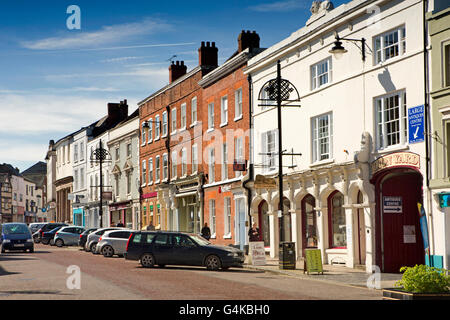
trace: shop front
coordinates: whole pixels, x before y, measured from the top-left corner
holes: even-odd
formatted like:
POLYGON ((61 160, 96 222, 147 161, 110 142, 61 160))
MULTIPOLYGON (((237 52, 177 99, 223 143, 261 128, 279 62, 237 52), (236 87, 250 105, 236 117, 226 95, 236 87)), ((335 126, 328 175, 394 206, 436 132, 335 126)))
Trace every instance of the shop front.
POLYGON ((85 224, 85 219, 84 221, 85 214, 83 208, 79 207, 77 208, 73 208, 73 224, 79 226, 84 226, 85 224))
POLYGON ((151 192, 149 193, 143 194, 141 197, 141 214, 142 212, 141 219, 141 228, 144 229, 152 222, 153 226, 156 226, 156 222, 154 219, 154 212, 160 207, 157 203, 157 192, 151 192))
POLYGON ((417 264, 424 264, 425 260, 423 240, 421 233, 418 207, 418 203, 424 204, 422 191, 423 179, 420 169, 420 156, 410 152, 399 152, 383 156, 375 160, 372 164, 372 177, 371 182, 375 185, 376 203, 376 264, 380 266, 382 272, 399 273, 402 266, 413 266, 417 264))

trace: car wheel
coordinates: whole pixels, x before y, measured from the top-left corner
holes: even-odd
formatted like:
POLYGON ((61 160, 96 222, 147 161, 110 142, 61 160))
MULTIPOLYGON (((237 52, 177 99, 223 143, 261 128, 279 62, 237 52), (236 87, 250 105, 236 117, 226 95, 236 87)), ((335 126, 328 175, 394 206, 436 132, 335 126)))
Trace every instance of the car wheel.
POLYGON ((34 253, 34 248, 30 248, 32 249, 29 249, 29 253, 34 253))
POLYGON ((205 265, 208 270, 211 270, 215 271, 221 268, 221 263, 220 258, 215 255, 211 255, 207 257, 205 261, 205 265))
POLYGON ((1 253, 5 253, 6 251, 2 246, 1 251, 1 253))
POLYGON ((153 267, 155 265, 155 261, 153 255, 148 253, 145 254, 140 257, 140 262, 143 267, 148 268, 153 267))
POLYGON ((47 245, 49 244, 49 239, 43 239, 42 242, 42 244, 47 245))
POLYGON ((64 243, 62 239, 57 239, 55 242, 56 246, 61 247, 65 244, 64 243))
POLYGON ((114 250, 111 246, 107 245, 105 245, 102 249, 101 251, 104 257, 112 257, 114 254, 114 250))
POLYGON ((95 250, 96 252, 96 249, 97 243, 92 243, 90 247, 90 251, 94 254, 96 254, 95 250))

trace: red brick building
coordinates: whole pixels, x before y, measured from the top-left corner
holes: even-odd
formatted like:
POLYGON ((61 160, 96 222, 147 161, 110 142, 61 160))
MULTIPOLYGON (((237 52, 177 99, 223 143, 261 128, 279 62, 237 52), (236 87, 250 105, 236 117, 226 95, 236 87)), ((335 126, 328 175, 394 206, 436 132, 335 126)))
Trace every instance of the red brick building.
POLYGON ((243 187, 243 178, 247 170, 249 155, 250 122, 249 81, 243 71, 249 59, 263 50, 259 48, 260 38, 256 32, 242 31, 238 38, 238 50, 222 65, 202 78, 199 83, 203 90, 202 96, 203 100, 202 122, 205 131, 203 145, 205 182, 203 186, 204 198, 204 220, 210 227, 212 236, 211 241, 216 244, 235 245, 243 248, 247 241, 248 224, 247 205, 247 196, 243 187))
POLYGON ((169 68, 169 84, 138 103, 139 109, 141 134, 140 139, 140 165, 142 194, 141 195, 141 219, 143 228, 152 223, 157 229, 193 232, 200 232, 203 221, 203 196, 202 187, 203 183, 202 140, 202 120, 203 105, 202 90, 198 83, 204 76, 216 68, 218 63, 218 50, 214 43, 203 42, 198 50, 199 56, 199 65, 187 73, 187 67, 183 61, 172 62, 169 68))

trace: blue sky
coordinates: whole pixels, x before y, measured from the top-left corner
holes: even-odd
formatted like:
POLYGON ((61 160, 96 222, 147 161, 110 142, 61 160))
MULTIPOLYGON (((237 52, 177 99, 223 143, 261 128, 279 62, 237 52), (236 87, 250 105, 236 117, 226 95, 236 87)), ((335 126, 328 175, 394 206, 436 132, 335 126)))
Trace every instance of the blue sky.
MULTIPOLYGON (((169 59, 176 54, 175 60, 184 60, 189 70, 198 64, 198 47, 202 41, 214 41, 219 49, 219 64, 226 60, 237 48, 237 37, 241 30, 254 30, 260 35, 262 47, 269 47, 287 37, 293 32, 303 27, 310 14, 312 0, 174 1, 129 0, 125 1, 98 0, 0 0, 0 102, 0 163, 5 162, 24 170, 38 161, 44 161, 49 139, 56 140, 102 117, 106 112, 107 103, 128 99, 130 114, 137 108, 136 103, 168 83, 168 73, 169 59), (71 15, 66 12, 69 5, 77 5, 81 12, 81 30, 69 30, 65 22, 71 15)), ((336 7, 348 1, 332 1, 336 7)))

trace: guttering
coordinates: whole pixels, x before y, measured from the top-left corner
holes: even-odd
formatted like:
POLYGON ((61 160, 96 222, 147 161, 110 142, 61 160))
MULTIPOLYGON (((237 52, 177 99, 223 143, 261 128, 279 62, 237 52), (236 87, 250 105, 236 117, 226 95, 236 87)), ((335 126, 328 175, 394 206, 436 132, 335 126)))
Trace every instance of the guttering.
POLYGON ((249 221, 249 225, 253 224, 252 223, 251 210, 252 195, 251 188, 247 187, 248 183, 254 180, 254 168, 252 156, 252 137, 253 139, 252 129, 252 79, 250 74, 247 78, 249 87, 248 89, 249 91, 249 133, 250 131, 249 138, 249 170, 248 175, 244 176, 243 183, 243 187, 247 192, 247 208, 249 221))

